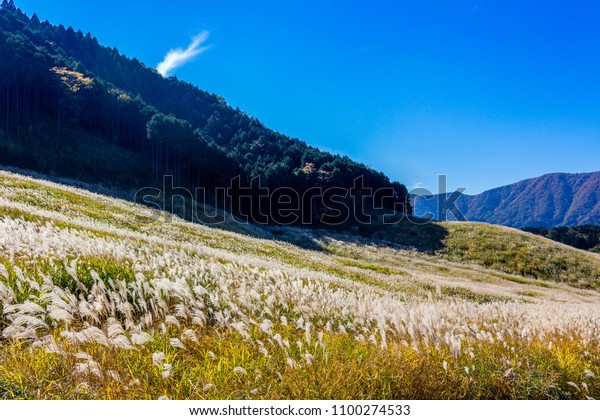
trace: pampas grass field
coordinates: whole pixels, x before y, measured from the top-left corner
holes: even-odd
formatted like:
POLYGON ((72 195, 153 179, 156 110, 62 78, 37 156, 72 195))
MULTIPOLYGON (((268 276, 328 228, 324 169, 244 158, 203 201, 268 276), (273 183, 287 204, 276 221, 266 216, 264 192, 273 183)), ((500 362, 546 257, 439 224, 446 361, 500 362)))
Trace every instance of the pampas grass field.
POLYGON ((260 235, 250 235, 189 223, 179 219, 153 221, 147 208, 68 186, 2 171, 0 177, 0 398, 11 399, 459 399, 588 399, 600 397, 600 263, 597 255, 575 250, 519 231, 483 224, 439 224, 446 233, 442 247, 430 252, 400 245, 384 235, 378 239, 294 228, 262 229, 243 226, 244 233, 261 230, 260 235))

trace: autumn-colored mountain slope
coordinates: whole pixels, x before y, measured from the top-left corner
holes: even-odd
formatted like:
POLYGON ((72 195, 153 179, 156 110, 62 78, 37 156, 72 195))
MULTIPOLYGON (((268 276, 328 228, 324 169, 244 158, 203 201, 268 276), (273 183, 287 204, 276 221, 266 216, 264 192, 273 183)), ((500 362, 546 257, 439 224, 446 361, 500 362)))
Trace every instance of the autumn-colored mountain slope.
MULTIPOLYGON (((551 227, 561 225, 571 226, 586 224, 600 224, 600 172, 575 174, 559 173, 548 174, 497 188, 475 195, 463 195, 455 202, 467 221, 478 221, 514 227, 537 226, 551 227)), ((430 211, 436 219, 440 219, 438 212, 438 196, 415 198, 415 214, 423 215, 430 211)), ((448 220, 452 219, 450 214, 448 220)))

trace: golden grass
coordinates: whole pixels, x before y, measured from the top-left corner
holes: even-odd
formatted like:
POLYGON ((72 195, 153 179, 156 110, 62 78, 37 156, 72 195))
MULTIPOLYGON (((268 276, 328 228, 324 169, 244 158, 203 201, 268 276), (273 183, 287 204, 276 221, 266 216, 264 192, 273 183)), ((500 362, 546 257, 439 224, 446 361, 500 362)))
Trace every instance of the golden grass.
POLYGON ((286 359, 287 355, 273 348, 267 357, 253 345, 232 332, 198 331, 199 341, 187 343, 185 349, 175 349, 158 336, 138 350, 116 350, 94 345, 72 347, 56 336, 65 354, 49 353, 42 348, 32 349, 25 343, 17 341, 0 346, 0 397, 12 399, 156 399, 163 396, 173 399, 575 399, 600 397, 600 366, 593 354, 598 354, 598 346, 586 347, 579 338, 554 336, 551 349, 547 342, 536 341, 525 345, 518 340, 482 344, 455 358, 448 347, 436 348, 424 345, 417 350, 398 343, 391 343, 384 349, 371 343, 359 342, 345 334, 329 334, 323 338, 323 350, 315 352, 310 364, 300 357, 297 365, 291 366, 286 359), (82 351, 99 364, 98 372, 78 367, 84 362, 82 351), (153 354, 164 353, 165 359, 158 364, 153 364, 153 354), (170 364, 169 375, 163 375, 165 364, 170 364))
MULTIPOLYGON (((195 225, 177 219, 150 223, 139 218, 146 210, 130 203, 47 182, 1 172, 0 183, 0 397, 11 399, 154 399, 164 396, 174 399, 319 399, 600 398, 600 294, 595 291, 599 259, 513 230, 481 224, 442 224, 447 234, 435 253, 397 248, 383 242, 331 233, 282 228, 277 242, 195 225)), ((422 245, 428 236, 413 229, 411 233, 422 245)))
POLYGON ((578 287, 600 290, 600 263, 592 255, 558 243, 510 228, 478 223, 456 223, 443 223, 443 225, 449 232, 444 242, 446 247, 439 253, 453 260, 473 262, 491 268, 523 276, 569 284, 578 287))

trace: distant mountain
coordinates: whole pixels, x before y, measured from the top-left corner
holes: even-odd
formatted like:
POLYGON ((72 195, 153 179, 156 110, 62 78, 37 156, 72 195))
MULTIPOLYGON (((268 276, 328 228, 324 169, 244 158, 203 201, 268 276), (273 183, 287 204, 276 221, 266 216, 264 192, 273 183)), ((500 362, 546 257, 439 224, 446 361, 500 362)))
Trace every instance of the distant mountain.
MULTIPOLYGON (((456 205, 468 221, 478 221, 514 227, 537 226, 551 227, 560 225, 571 226, 586 224, 600 224, 600 172, 574 174, 552 173, 490 190, 476 195, 463 195, 456 201, 456 205)), ((439 203, 439 195, 414 198, 415 215, 424 215, 429 212, 433 214, 435 219, 441 219, 438 213, 439 203)), ((454 220, 449 212, 446 220, 454 220)))

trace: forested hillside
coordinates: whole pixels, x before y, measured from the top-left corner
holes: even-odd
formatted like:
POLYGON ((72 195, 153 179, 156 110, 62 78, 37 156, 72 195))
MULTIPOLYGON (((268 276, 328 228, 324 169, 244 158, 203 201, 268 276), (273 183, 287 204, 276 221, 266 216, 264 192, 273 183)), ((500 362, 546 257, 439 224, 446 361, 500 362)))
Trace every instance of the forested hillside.
POLYGON ((162 186, 163 175, 173 175, 174 186, 208 189, 207 198, 215 205, 215 188, 230 186, 231 180, 239 176, 239 184, 249 188, 244 192, 256 198, 264 194, 258 187, 258 176, 262 188, 291 187, 296 194, 290 200, 254 200, 249 204, 236 199, 226 203, 234 213, 267 215, 265 221, 272 222, 271 214, 281 209, 293 214, 283 221, 290 224, 308 220, 301 213, 308 210, 298 202, 309 192, 310 209, 316 216, 309 221, 318 225, 323 215, 331 215, 331 220, 349 225, 357 219, 340 217, 330 204, 344 202, 351 211, 375 213, 378 208, 412 211, 406 202, 407 192, 403 185, 391 181, 383 174, 347 158, 323 152, 300 141, 268 129, 257 120, 230 106, 219 96, 207 93, 174 77, 164 78, 137 60, 127 58, 116 49, 102 46, 91 34, 40 21, 36 15, 29 17, 16 8, 13 2, 4 0, 0 12, 0 164, 22 167, 46 173, 127 188, 162 186), (369 198, 369 192, 384 189, 375 202, 369 198), (333 187, 343 189, 328 197, 322 191, 333 187), (348 191, 352 188, 359 199, 352 201, 348 191), (320 200, 310 199, 316 194, 320 200))
MULTIPOLYGON (((564 173, 552 173, 497 188, 475 195, 463 195, 454 202, 467 221, 478 221, 520 228, 530 226, 550 228, 554 226, 572 226, 590 224, 600 224, 600 172, 574 174, 564 173)), ((415 197, 415 213, 420 216, 430 212, 436 219, 440 219, 439 195, 431 197, 415 197)), ((448 221, 452 215, 447 213, 448 221)))

